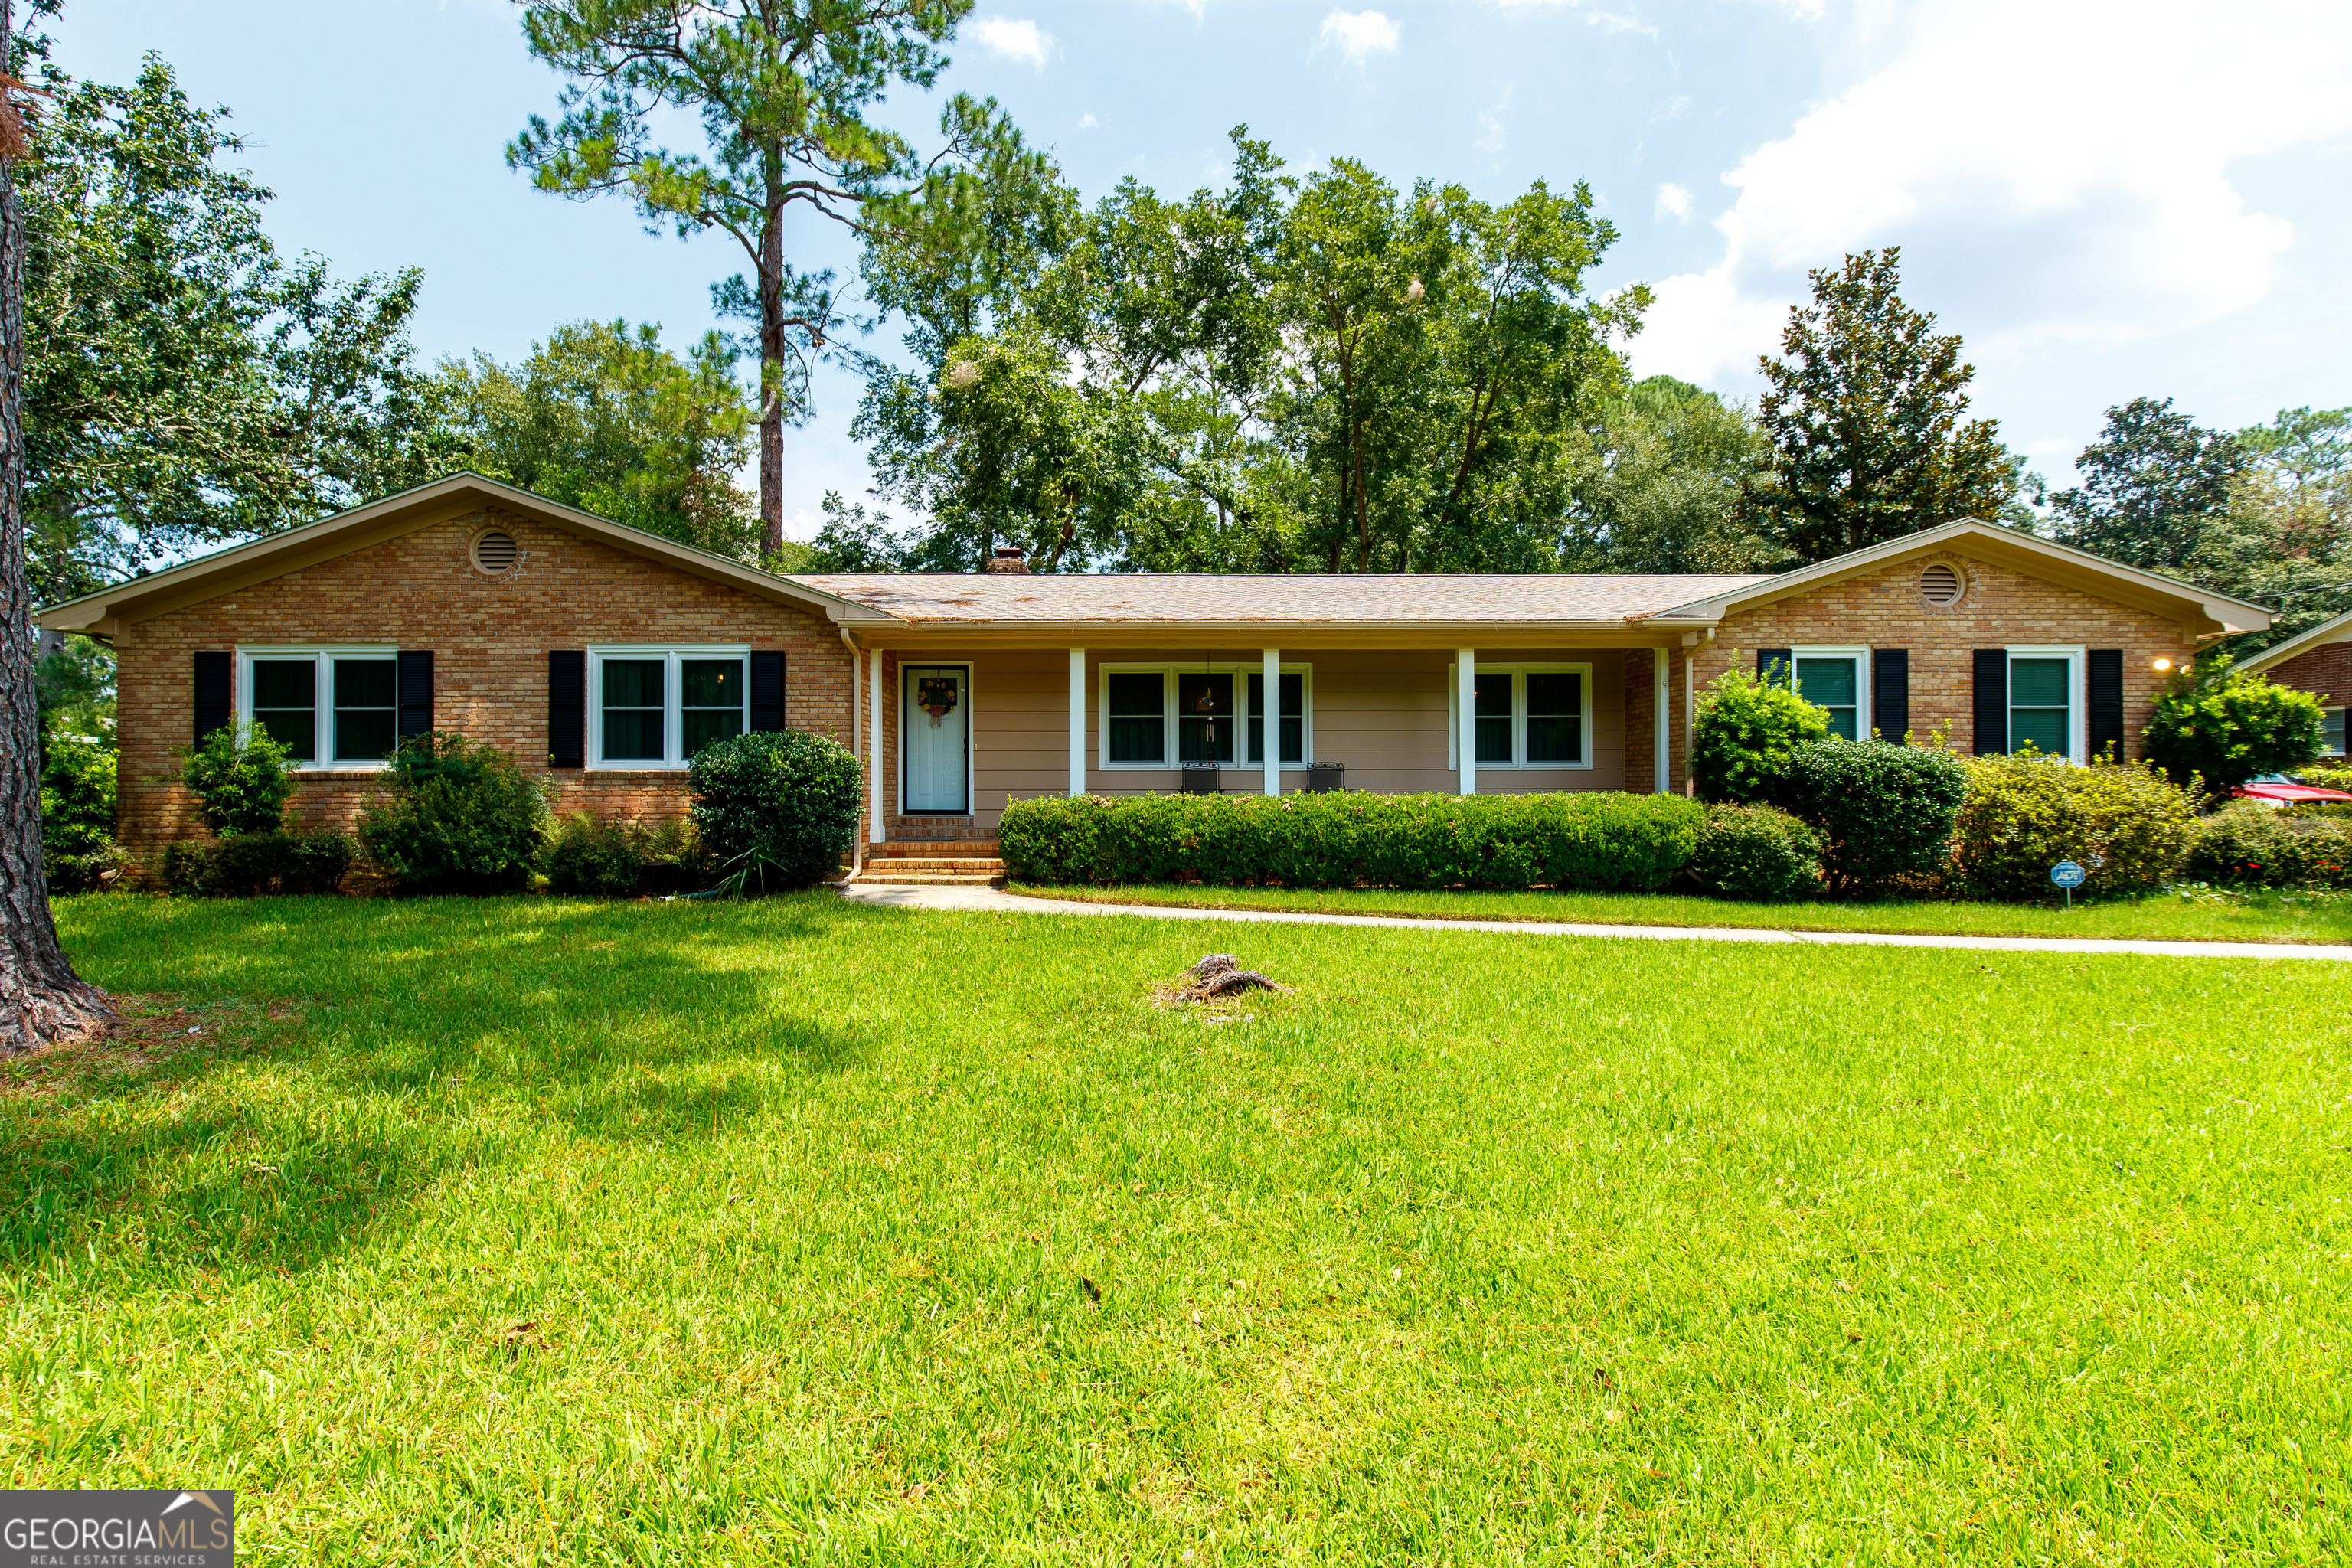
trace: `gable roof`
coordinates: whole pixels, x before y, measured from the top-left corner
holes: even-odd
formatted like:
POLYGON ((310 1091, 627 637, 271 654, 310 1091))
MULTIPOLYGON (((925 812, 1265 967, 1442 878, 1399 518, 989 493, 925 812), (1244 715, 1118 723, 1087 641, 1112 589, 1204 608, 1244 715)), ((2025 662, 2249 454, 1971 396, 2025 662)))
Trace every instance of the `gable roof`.
POLYGON ((1094 624, 1148 626, 1423 626, 1458 625, 1551 626, 1579 623, 1618 629, 1700 592, 1724 593, 1764 579, 1743 575, 1133 574, 848 574, 796 575, 793 581, 869 605, 913 624, 1058 626, 1094 624))
POLYGON ((117 626, 306 567, 458 515, 470 507, 489 504, 765 597, 822 611, 836 621, 852 624, 890 621, 891 616, 822 590, 637 528, 596 516, 469 471, 461 471, 372 502, 39 610, 36 619, 46 629, 110 635, 117 626))
POLYGON ((1710 595, 1660 611, 1660 619, 1708 621, 1916 557, 1964 546, 1970 554, 2114 601, 2181 618, 2196 626, 2201 639, 2268 629, 2273 613, 2256 605, 1980 520, 1957 520, 1853 552, 1710 595))
POLYGON ((2325 645, 2352 640, 2352 611, 2347 611, 2273 646, 2237 661, 2233 667, 2239 672, 2252 674, 2266 671, 2302 653, 2325 645))

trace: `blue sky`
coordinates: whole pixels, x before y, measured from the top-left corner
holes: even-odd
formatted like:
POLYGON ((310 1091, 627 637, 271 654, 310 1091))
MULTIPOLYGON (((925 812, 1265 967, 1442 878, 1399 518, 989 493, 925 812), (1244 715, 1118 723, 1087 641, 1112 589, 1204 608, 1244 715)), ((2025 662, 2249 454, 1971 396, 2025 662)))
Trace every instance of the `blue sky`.
MULTIPOLYGON (((1297 167, 1349 154, 1402 184, 1426 174, 1501 199, 1531 183, 1588 180, 1622 236, 1599 282, 1651 282, 1660 301, 1631 351, 1638 373, 1666 371, 1743 396, 1806 272, 1863 245, 1903 245, 1908 298, 1964 334, 1979 372, 1977 406, 2057 479, 2113 403, 2166 395, 2209 424, 2250 424, 2284 406, 2352 402, 2352 4, 2046 0, 1475 0, 1355 6, 1267 0, 983 1, 960 38, 941 88, 997 96, 1090 199, 1129 174, 1170 195, 1222 179, 1227 128, 1244 121, 1297 167)), ((675 346, 711 323, 707 285, 739 266, 724 242, 647 237, 625 204, 541 196, 500 153, 528 115, 552 107, 558 79, 527 57, 508 0, 67 0, 56 58, 77 76, 122 80, 154 49, 200 102, 226 104, 251 144, 243 161, 278 194, 268 222, 282 247, 320 251, 344 274, 418 264, 427 275, 415 338, 427 359, 480 349, 511 360, 559 321, 594 317, 660 321, 675 346)), ((805 537, 825 489, 863 491, 866 466, 846 431, 856 388, 837 375, 820 382, 816 419, 787 438, 790 531, 805 537)), ((885 113, 919 136, 933 127, 937 103, 908 93, 885 113)), ((805 254, 847 261, 847 248, 812 228, 805 254)))

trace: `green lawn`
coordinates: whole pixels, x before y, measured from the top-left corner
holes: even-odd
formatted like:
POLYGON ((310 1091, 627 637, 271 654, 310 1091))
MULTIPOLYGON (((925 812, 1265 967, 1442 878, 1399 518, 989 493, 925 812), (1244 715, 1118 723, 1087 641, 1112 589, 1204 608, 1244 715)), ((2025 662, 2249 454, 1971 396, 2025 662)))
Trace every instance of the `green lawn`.
POLYGON ((235 1486, 251 1562, 1760 1563, 2322 1563, 2352 1553, 2352 1231, 2344 1211, 2352 1007, 2305 963, 1729 946, 877 910, 819 895, 745 904, 74 899, 59 909, 68 945, 103 984, 178 999, 146 1051, 57 1052, 0 1068, 0 1472, 8 1487, 235 1486), (1150 986, 1216 947, 1299 987, 1215 1012, 1156 1006, 1150 986))
POLYGON ((2352 944, 2352 898, 2301 894, 2166 894, 2078 903, 2072 909, 1930 900, 1876 902, 1751 903, 1672 894, 1608 894, 1541 891, 1418 891, 1152 885, 1083 887, 1013 884, 1009 890, 1024 895, 1097 902, 1409 916, 1426 918, 1926 933, 2352 944))

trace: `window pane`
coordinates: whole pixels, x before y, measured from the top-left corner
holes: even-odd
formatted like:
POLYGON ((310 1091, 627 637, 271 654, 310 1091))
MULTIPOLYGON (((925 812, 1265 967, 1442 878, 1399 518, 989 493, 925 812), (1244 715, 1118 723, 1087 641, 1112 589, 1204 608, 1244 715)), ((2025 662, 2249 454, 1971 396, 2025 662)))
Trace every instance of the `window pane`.
POLYGON ((681 699, 684 708, 740 708, 742 660, 736 658, 719 659, 686 659, 681 661, 681 699))
POLYGON ((1234 729, 1234 679, 1230 673, 1180 672, 1177 678, 1177 709, 1180 762, 1233 763, 1234 729))
POLYGON ((395 663, 385 658, 336 659, 332 661, 335 706, 340 709, 393 708, 395 704, 395 663))
POLYGON ((2063 658, 2012 658, 2010 662, 2010 700, 2014 707, 2064 708, 2071 700, 2068 686, 2069 661, 2063 658))
POLYGON ((663 700, 663 659, 606 659, 603 661, 603 703, 608 708, 659 708, 663 700))
POLYGON ((662 759, 662 716, 659 710, 606 709, 604 719, 604 761, 657 761, 662 759))
POLYGON ((263 709, 257 706, 253 718, 255 725, 271 739, 288 746, 293 758, 304 762, 316 761, 316 714, 310 709, 263 709))
POLYGON ((1482 719, 1493 717, 1508 718, 1512 710, 1512 676, 1507 672, 1474 672, 1475 714, 1482 719))
POLYGON ((332 690, 334 695, 333 760, 340 762, 369 762, 388 759, 396 742, 395 684, 396 666, 389 659, 371 658, 331 660, 332 690))
POLYGON ((1164 763, 1165 735, 1163 722, 1160 718, 1139 719, 1113 717, 1109 721, 1110 761, 1117 763, 1164 763))
POLYGON ((742 717, 738 710, 731 708, 686 709, 682 714, 682 735, 685 752, 689 757, 711 742, 730 738, 742 732, 742 717))
POLYGON ((1164 679, 1159 672, 1110 673, 1108 677, 1109 761, 1124 763, 1165 763, 1166 742, 1163 721, 1164 679))
POLYGON ((1527 763, 1581 763, 1581 676, 1576 672, 1529 672, 1526 677, 1527 702, 1527 763))
POLYGON ((289 746, 296 761, 316 761, 316 660, 307 658, 297 659, 257 659, 252 666, 253 721, 263 728, 270 739, 289 746))
POLYGON ((2063 709, 2011 709, 2010 742, 2012 751, 2021 751, 2030 743, 2042 753, 2061 756, 2068 755, 2068 711, 2063 709))
POLYGON ((1146 673, 1113 673, 1108 678, 1108 692, 1111 716, 1116 717, 1160 719, 1162 715, 1165 682, 1158 672, 1146 673))
POLYGON ((1797 682, 1800 694, 1811 703, 1833 709, 1843 707, 1850 709, 1856 704, 1856 661, 1849 658, 1803 658, 1797 660, 1797 682))
POLYGON ((1571 672, 1531 672, 1527 677, 1528 710, 1530 717, 1581 716, 1581 675, 1571 672))
POLYGON ((2323 738, 2323 751, 2331 755, 2341 755, 2345 752, 2346 710, 2340 708, 2324 710, 2323 738))
POLYGON ((1851 706, 1827 708, 1829 733, 1851 741, 1858 739, 1857 710, 1851 706))
MULTIPOLYGON (((1282 706, 1279 721, 1282 751, 1280 762, 1288 765, 1304 765, 1304 673, 1279 675, 1279 688, 1282 706)), ((1261 722, 1264 711, 1264 675, 1260 672, 1248 676, 1248 710, 1247 731, 1248 762, 1262 764, 1264 756, 1261 722)))

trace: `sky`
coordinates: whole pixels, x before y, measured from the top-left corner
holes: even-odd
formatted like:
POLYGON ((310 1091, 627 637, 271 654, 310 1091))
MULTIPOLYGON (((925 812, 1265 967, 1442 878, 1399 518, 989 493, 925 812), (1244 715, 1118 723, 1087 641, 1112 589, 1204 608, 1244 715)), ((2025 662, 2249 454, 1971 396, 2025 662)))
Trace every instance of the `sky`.
MULTIPOLYGON (((2167 397, 2207 425, 2238 427, 2296 405, 2352 405, 2352 12, 2346 0, 1382 0, 1380 9, 1272 0, 980 0, 934 92, 899 90, 883 118, 934 145, 940 100, 957 89, 998 99, 1089 201, 1129 174, 1171 196, 1223 180, 1229 128, 1244 122, 1298 171, 1349 155, 1402 185, 1424 175, 1501 201, 1535 183, 1587 182, 1620 234, 1593 285, 1651 284, 1657 301, 1629 349, 1633 365, 1748 398, 1808 273, 1863 247, 1902 246, 1906 298, 1961 334, 1977 372, 1974 408, 2059 483, 2110 406, 2139 395, 2167 397)), ((70 0, 52 29, 58 65, 92 80, 128 80, 149 50, 169 61, 195 101, 230 109, 247 166, 276 194, 266 222, 283 249, 319 251, 344 276, 416 265, 426 277, 414 337, 425 359, 481 351, 513 361, 558 323, 589 318, 656 321, 677 348, 713 324, 708 287, 741 266, 725 239, 649 235, 625 201, 572 202, 534 192, 502 151, 532 113, 551 113, 561 79, 526 53, 512 0, 70 0)), ((813 534, 825 490, 861 498, 870 479, 848 428, 858 388, 843 374, 820 374, 811 423, 786 435, 788 533, 813 534)), ((792 238, 796 256, 842 266, 853 252, 815 222, 792 238)))

